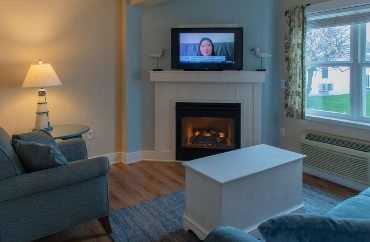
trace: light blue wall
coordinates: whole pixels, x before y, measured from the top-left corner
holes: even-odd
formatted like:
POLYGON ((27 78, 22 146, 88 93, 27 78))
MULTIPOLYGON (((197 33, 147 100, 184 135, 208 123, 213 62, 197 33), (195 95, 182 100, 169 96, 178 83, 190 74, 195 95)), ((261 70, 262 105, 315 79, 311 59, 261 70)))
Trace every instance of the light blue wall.
MULTIPOLYGON (((172 27, 176 27, 180 24, 237 24, 244 29, 244 70, 253 70, 259 67, 259 60, 250 53, 249 49, 257 47, 272 53, 274 51, 275 29, 274 24, 275 0, 170 0, 168 3, 154 7, 144 8, 142 14, 142 61, 141 100, 142 150, 154 150, 154 84, 149 81, 149 76, 148 71, 152 69, 155 65, 154 60, 148 57, 149 54, 155 52, 160 49, 165 49, 170 50, 171 42, 170 31, 172 27)), ((276 115, 277 111, 276 86, 277 81, 273 77, 276 70, 271 68, 274 59, 267 61, 268 77, 264 86, 263 109, 263 143, 275 144, 276 140, 276 115)), ((165 69, 170 69, 170 52, 161 61, 161 66, 165 69)), ((131 116, 128 111, 127 116, 131 116)))
POLYGON ((126 33, 126 71, 125 69, 126 77, 126 91, 125 95, 126 115, 126 153, 129 153, 141 150, 142 145, 141 134, 141 102, 142 98, 141 93, 141 48, 142 50, 141 41, 141 28, 142 24, 141 19, 142 8, 128 5, 126 11, 126 33))

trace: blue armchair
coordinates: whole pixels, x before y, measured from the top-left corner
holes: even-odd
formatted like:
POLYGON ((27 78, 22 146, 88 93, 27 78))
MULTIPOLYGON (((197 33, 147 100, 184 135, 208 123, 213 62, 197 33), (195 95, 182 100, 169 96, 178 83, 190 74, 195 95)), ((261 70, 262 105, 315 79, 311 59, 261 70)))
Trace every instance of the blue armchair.
POLYGON ((26 173, 19 160, 11 144, 11 137, 0 126, 0 241, 27 241, 32 240, 67 229, 71 226, 93 219, 99 219, 107 233, 111 233, 109 221, 108 183, 109 163, 105 157, 87 159, 86 146, 83 139, 77 139, 62 141, 57 144, 68 161, 66 165, 30 173, 26 173))

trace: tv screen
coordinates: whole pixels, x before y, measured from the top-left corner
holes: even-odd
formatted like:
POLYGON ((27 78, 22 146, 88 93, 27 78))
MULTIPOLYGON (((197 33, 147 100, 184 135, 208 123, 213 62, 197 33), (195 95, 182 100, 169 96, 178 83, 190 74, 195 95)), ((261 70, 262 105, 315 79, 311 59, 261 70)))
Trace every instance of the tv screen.
POLYGON ((243 68, 243 32, 242 28, 176 28, 172 30, 172 41, 171 45, 172 61, 172 69, 199 70, 225 70, 223 69, 240 70, 243 68))

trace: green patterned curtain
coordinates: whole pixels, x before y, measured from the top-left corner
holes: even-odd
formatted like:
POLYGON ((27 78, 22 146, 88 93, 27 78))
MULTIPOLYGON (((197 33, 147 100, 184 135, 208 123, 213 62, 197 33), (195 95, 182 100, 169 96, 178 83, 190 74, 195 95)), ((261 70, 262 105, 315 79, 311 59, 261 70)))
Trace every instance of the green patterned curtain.
POLYGON ((305 29, 305 6, 297 6, 286 11, 287 31, 285 38, 285 49, 288 78, 287 79, 285 94, 285 105, 287 118, 288 117, 303 119, 305 116, 305 69, 304 62, 305 64, 304 47, 306 30, 305 29))

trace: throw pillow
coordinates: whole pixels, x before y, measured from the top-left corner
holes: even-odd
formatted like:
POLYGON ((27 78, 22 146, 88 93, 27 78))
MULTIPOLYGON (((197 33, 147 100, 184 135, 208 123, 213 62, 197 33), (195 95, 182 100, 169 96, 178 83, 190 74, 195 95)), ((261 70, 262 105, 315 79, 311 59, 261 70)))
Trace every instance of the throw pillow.
POLYGON ((44 130, 35 130, 27 133, 17 134, 12 136, 12 139, 22 140, 23 141, 37 143, 47 145, 51 145, 55 147, 56 149, 60 149, 59 148, 53 137, 52 138, 51 134, 44 130))
POLYGON ((30 172, 38 171, 55 167, 62 165, 67 164, 67 161, 59 149, 57 149, 52 145, 48 145, 31 142, 22 141, 22 140, 13 139, 12 142, 14 148, 21 162, 27 171, 30 172))

